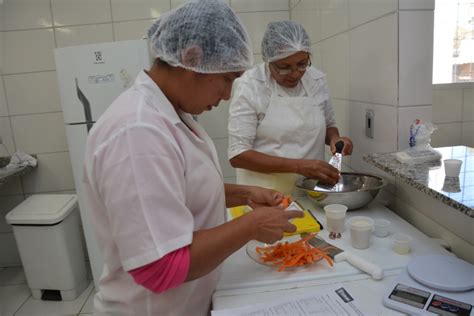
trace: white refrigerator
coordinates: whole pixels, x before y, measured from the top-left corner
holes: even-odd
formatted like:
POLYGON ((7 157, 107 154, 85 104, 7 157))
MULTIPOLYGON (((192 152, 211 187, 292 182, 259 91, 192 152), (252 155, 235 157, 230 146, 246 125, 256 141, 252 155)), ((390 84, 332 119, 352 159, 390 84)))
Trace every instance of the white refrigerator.
POLYGON ((102 272, 103 260, 97 244, 95 236, 90 220, 90 212, 85 204, 81 186, 82 178, 85 147, 88 132, 100 116, 119 94, 132 85, 137 75, 141 70, 149 68, 151 62, 146 39, 94 44, 55 49, 56 69, 61 102, 65 123, 70 156, 76 190, 78 198, 85 239, 93 277, 96 288, 102 272))

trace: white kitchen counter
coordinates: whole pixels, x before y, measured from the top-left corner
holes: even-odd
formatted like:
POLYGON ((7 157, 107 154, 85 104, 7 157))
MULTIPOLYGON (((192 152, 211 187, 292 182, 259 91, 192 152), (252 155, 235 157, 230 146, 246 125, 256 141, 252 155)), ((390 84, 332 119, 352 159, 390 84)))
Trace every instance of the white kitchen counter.
MULTIPOLYGON (((360 250, 350 247, 350 234, 347 228, 339 240, 330 240, 325 229, 318 234, 330 243, 373 262, 384 270, 385 278, 379 281, 375 281, 368 275, 344 262, 337 263, 331 268, 326 263, 316 264, 309 267, 301 268, 286 272, 277 272, 274 268, 258 264, 248 257, 244 247, 228 258, 224 264, 222 277, 213 296, 213 306, 214 310, 242 306, 288 296, 307 294, 311 291, 332 287, 337 284, 341 284, 365 307, 368 315, 397 315, 398 313, 383 306, 382 299, 387 287, 406 266, 409 261, 416 255, 434 254, 449 254, 446 250, 391 211, 382 205, 375 204, 368 207, 348 212, 346 220, 351 217, 360 215, 369 216, 373 218, 385 218, 391 221, 391 232, 402 232, 413 237, 412 250, 409 254, 403 255, 395 253, 392 249, 391 235, 385 238, 380 238, 372 235, 370 249, 360 250)), ((311 211, 322 224, 326 225, 325 217, 322 209, 307 199, 300 199, 301 204, 311 211)))
POLYGON ((399 269, 388 272, 383 280, 377 281, 372 279, 366 275, 361 275, 331 278, 322 281, 318 284, 301 287, 287 289, 273 290, 267 290, 263 292, 253 293, 245 293, 243 290, 241 294, 226 295, 220 292, 216 292, 213 297, 213 309, 216 310, 240 307, 265 302, 270 302, 284 298, 285 299, 296 298, 308 295, 312 292, 320 291, 333 286, 339 285, 344 287, 358 303, 357 304, 362 307, 366 315, 406 315, 397 311, 387 308, 382 304, 383 296, 387 288, 396 278, 400 270, 399 269))

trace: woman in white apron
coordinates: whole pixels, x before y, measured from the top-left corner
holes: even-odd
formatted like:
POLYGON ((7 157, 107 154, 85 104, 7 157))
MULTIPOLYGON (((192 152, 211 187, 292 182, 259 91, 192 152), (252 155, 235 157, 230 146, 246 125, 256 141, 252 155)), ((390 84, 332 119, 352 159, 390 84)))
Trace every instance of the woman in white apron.
POLYGON ((252 54, 247 33, 230 7, 222 1, 208 0, 194 0, 164 14, 153 24, 148 33, 155 60, 151 68, 140 73, 132 86, 119 96, 101 116, 90 132, 86 146, 83 190, 91 215, 98 243, 104 257, 104 266, 94 300, 94 315, 187 315, 208 316, 211 298, 219 278, 222 263, 227 257, 253 239, 272 244, 283 237, 284 232, 294 232, 297 228, 288 220, 303 215, 300 211, 286 211, 278 206, 284 197, 281 193, 254 186, 230 185, 224 184, 215 146, 206 132, 192 117, 217 106, 221 99, 229 100, 233 81, 252 65, 252 54), (247 204, 253 207, 253 211, 229 222, 225 221, 226 207, 247 204))
POLYGON ((230 107, 229 126, 229 145, 228 154, 231 165, 237 168, 237 183, 258 185, 279 190, 288 194, 296 194, 294 183, 299 175, 314 178, 329 184, 335 184, 339 177, 338 171, 324 161, 324 146, 328 144, 335 153, 334 144, 341 139, 344 143, 343 155, 351 154, 353 145, 349 138, 340 136, 337 128, 326 82, 325 76, 322 72, 311 66, 310 40, 302 25, 291 21, 271 22, 267 28, 262 43, 262 57, 265 62, 254 67, 236 81, 236 88, 230 107))

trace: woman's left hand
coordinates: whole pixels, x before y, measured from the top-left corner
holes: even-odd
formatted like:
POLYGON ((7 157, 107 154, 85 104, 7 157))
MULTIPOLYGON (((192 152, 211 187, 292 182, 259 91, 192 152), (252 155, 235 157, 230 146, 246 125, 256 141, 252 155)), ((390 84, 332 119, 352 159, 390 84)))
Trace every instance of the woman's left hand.
POLYGON ((248 198, 248 205, 253 208, 265 206, 278 206, 282 202, 284 195, 283 193, 274 190, 268 189, 261 187, 253 186, 250 194, 248 198))
POLYGON ((352 153, 353 148, 353 144, 350 138, 343 136, 341 137, 339 137, 332 141, 330 147, 332 154, 335 154, 336 152, 335 144, 339 141, 343 141, 344 142, 344 146, 342 152, 343 155, 351 155, 352 153))

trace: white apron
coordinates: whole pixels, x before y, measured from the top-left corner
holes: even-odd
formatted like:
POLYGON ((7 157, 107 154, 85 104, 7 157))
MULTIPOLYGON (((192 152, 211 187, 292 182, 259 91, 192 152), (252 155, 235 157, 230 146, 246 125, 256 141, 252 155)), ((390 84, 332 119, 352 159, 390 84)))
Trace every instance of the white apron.
MULTIPOLYGON (((312 96, 297 97, 279 96, 277 89, 277 83, 275 83, 269 105, 265 116, 257 128, 253 149, 269 155, 297 159, 311 159, 324 160, 324 151, 326 132, 326 125, 323 104, 317 104, 318 100, 312 96)), ((262 173, 236 168, 237 184, 256 185, 280 191, 286 194, 300 195, 301 193, 296 190, 294 184, 299 175, 291 173, 262 173)), ((303 87, 309 96, 310 88, 306 82, 302 80, 303 87)), ((286 94, 283 90, 281 94, 286 94)))

